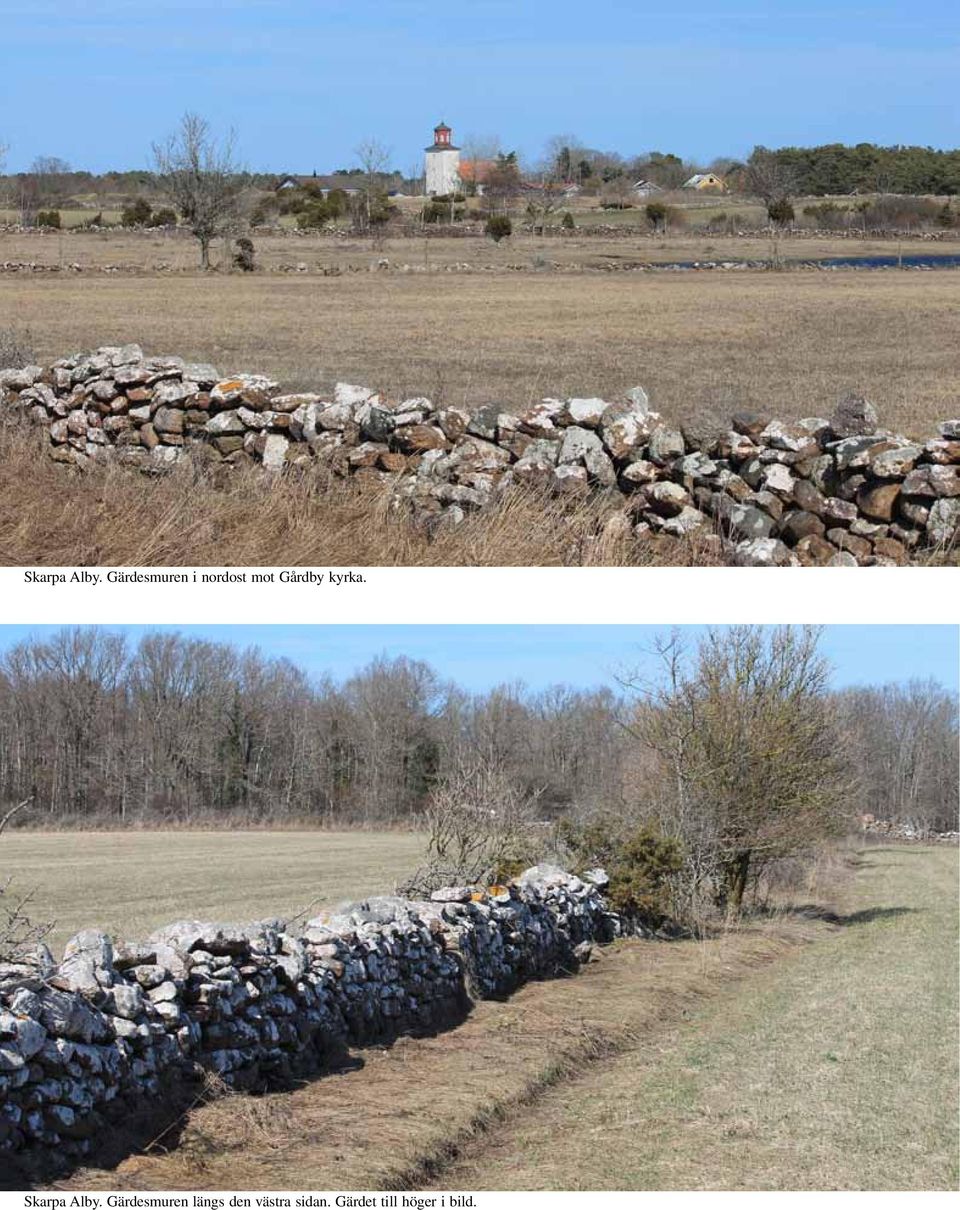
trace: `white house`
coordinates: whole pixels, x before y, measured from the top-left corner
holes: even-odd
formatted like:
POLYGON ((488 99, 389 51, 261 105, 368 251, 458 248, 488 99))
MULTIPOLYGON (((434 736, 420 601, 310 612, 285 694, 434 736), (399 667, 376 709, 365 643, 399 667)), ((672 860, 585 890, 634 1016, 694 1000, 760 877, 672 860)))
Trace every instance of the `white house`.
POLYGON ((427 196, 443 196, 457 192, 461 189, 460 168, 460 149, 451 143, 452 129, 442 122, 434 128, 434 143, 425 149, 425 170, 426 192, 427 196))
POLYGON ((642 197, 646 197, 663 191, 659 185, 646 179, 640 179, 633 184, 632 191, 636 196, 642 197))

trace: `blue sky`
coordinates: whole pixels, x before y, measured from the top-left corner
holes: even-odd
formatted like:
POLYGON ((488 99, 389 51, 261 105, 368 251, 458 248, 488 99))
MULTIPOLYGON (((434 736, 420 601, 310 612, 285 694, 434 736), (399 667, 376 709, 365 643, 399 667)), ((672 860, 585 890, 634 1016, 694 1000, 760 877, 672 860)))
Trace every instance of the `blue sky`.
POLYGON ((591 146, 632 152, 657 148, 696 158, 747 153, 754 144, 878 141, 955 146, 960 139, 960 95, 956 87, 960 18, 957 0, 873 0, 735 0, 727 5, 698 0, 651 3, 635 0, 466 0, 453 4, 424 0, 3 0, 3 70, 0 74, 0 141, 10 144, 9 169, 24 170, 36 155, 56 155, 90 170, 146 165, 151 141, 170 131, 185 108, 197 110, 219 127, 236 126, 243 158, 251 169, 305 171, 350 164, 358 142, 373 135, 392 148, 394 164, 405 171, 418 164, 433 124, 443 116, 458 136, 499 134, 504 146, 534 155, 551 135, 569 132, 591 146))
MULTIPOLYGON (((313 673, 328 673, 340 681, 381 653, 427 660, 440 674, 469 690, 482 691, 501 683, 522 680, 535 689, 559 683, 582 687, 615 687, 614 674, 625 667, 644 668, 653 638, 670 633, 665 627, 610 625, 477 626, 355 625, 233 625, 147 626, 108 626, 128 634, 132 642, 147 631, 167 630, 242 646, 256 645, 269 654, 286 657, 313 673)), ((834 666, 834 687, 933 678, 955 693, 960 682, 960 628, 948 626, 825 626, 821 647, 834 666)), ((57 626, 0 625, 0 650, 31 634, 40 637, 57 631, 57 626)), ((693 626, 680 628, 693 638, 706 628, 693 626)))

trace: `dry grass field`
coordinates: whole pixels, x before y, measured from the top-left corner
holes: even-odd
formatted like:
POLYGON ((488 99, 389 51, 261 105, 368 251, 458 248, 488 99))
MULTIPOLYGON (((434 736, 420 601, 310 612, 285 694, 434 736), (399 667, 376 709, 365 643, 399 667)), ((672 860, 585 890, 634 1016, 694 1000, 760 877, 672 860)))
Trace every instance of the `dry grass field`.
MULTIPOLYGON (((515 235, 498 244, 476 232, 452 237, 434 229, 425 238, 414 231, 371 239, 343 230, 336 232, 300 231, 294 228, 254 233, 258 265, 266 272, 288 271, 302 265, 312 272, 331 270, 349 273, 370 271, 385 257, 395 271, 405 266, 409 272, 434 271, 456 266, 476 271, 531 271, 543 261, 569 269, 604 270, 628 264, 707 260, 714 261, 769 260, 771 253, 770 237, 755 230, 738 236, 689 226, 656 233, 643 223, 642 212, 592 212, 576 216, 583 226, 565 234, 535 234, 522 228, 523 219, 515 218, 515 235)), ((70 230, 29 230, 0 233, 0 263, 25 263, 47 266, 80 267, 81 271, 108 266, 139 272, 192 273, 198 269, 197 243, 185 229, 140 229, 70 230)), ((904 252, 955 253, 960 245, 960 232, 938 231, 935 243, 926 239, 834 234, 800 230, 783 235, 778 248, 785 261, 801 261, 833 256, 894 255, 901 241, 904 252)), ((232 248, 222 242, 214 246, 213 263, 229 264, 232 248)))
MULTIPOLYGON (((601 395, 610 399, 641 383, 668 422, 726 418, 737 409, 754 409, 786 419, 831 413, 839 397, 851 388, 869 395, 887 426, 921 438, 959 411, 956 336, 960 319, 960 271, 601 272, 599 265, 648 259, 655 246, 665 257, 746 256, 750 241, 696 237, 545 240, 523 235, 499 247, 480 239, 393 240, 381 246, 327 236, 266 239, 260 253, 267 265, 304 261, 309 273, 198 274, 194 244, 181 236, 114 233, 0 236, 0 257, 57 258, 57 247, 86 264, 124 263, 135 267, 116 273, 0 273, 0 327, 26 328, 40 360, 107 343, 140 342, 149 353, 171 352, 216 364, 224 374, 246 370, 269 373, 292 389, 330 389, 337 380, 360 382, 398 397, 426 394, 437 403, 520 407, 543 396, 601 395), (181 265, 182 272, 159 272, 149 266, 162 261, 181 265), (431 272, 400 270, 427 258, 431 272), (340 266, 340 275, 322 276, 319 265, 340 266), (446 272, 454 262, 470 265, 469 271, 446 272)), ((687 546, 601 539, 608 508, 600 501, 586 507, 524 499, 442 534, 429 534, 387 513, 387 490, 377 499, 342 485, 285 484, 268 492, 247 475, 226 484, 184 473, 160 484, 124 473, 75 477, 41 462, 20 436, 0 432, 0 559, 7 564, 176 564, 529 565, 694 563, 710 560, 687 546)), ((784 253, 851 252, 851 241, 796 240, 784 253)), ((766 256, 762 240, 751 253, 766 256)))
POLYGON ((258 1098, 236 1095, 192 1109, 149 1154, 123 1159, 116 1168, 88 1169, 57 1185, 59 1189, 262 1189, 953 1189, 957 1182, 957 850, 918 848, 872 848, 854 858, 845 878, 809 888, 812 903, 836 899, 837 916, 801 904, 704 942, 628 942, 609 947, 575 979, 528 985, 505 1003, 480 1002, 463 1025, 434 1038, 401 1040, 389 1048, 358 1052, 344 1069, 291 1090, 258 1098))
POLYGON ((140 342, 147 350, 212 360, 225 373, 248 369, 271 373, 292 388, 330 387, 338 378, 383 388, 393 395, 423 394, 443 403, 524 405, 545 395, 599 394, 614 397, 640 382, 666 417, 676 421, 742 407, 766 409, 787 419, 831 411, 840 393, 855 387, 873 398, 887 424, 918 434, 957 411, 956 333, 960 316, 960 270, 930 273, 857 271, 765 273, 593 274, 550 272, 427 275, 367 272, 336 277, 289 275, 0 276, 0 325, 25 325, 42 360, 105 343, 140 342))
POLYGON ((13 891, 33 891, 32 917, 55 924, 49 943, 57 953, 67 939, 82 927, 97 927, 119 938, 138 939, 159 926, 184 918, 243 920, 289 915, 373 893, 391 892, 398 881, 413 871, 422 856, 424 840, 420 834, 400 832, 266 831, 150 831, 45 833, 22 830, 3 835, 3 876, 14 873, 13 891))

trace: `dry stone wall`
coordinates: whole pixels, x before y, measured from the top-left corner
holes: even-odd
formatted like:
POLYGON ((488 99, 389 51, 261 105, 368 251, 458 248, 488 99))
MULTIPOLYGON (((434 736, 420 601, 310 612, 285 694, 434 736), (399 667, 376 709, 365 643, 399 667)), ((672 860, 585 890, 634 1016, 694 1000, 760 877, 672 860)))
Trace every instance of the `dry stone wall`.
POLYGON ((616 402, 593 398, 547 399, 517 412, 495 402, 476 410, 434 406, 426 397, 395 401, 365 387, 339 383, 331 394, 287 393, 272 379, 247 373, 224 379, 214 367, 173 357, 146 357, 136 344, 61 359, 53 364, 0 371, 0 401, 46 428, 52 458, 77 467, 108 460, 153 472, 172 467, 191 446, 227 466, 257 462, 270 473, 319 465, 339 475, 382 480, 417 512, 460 522, 468 509, 489 507, 510 487, 525 482, 541 483, 559 494, 620 493, 624 507, 611 524, 637 535, 698 535, 720 544, 732 563, 744 565, 895 565, 956 542, 960 523, 960 419, 944 421, 936 436, 919 442, 882 428, 873 405, 854 394, 843 399, 831 419, 813 417, 790 423, 751 413, 738 413, 722 432, 709 425, 672 427, 654 410, 639 386, 616 402))
POLYGON ((575 972, 593 943, 608 940, 620 931, 620 919, 604 904, 602 871, 585 881, 553 867, 539 865, 505 888, 448 887, 422 903, 384 896, 342 906, 295 929, 278 919, 241 926, 184 920, 160 930, 143 942, 114 944, 104 933, 86 929, 69 941, 58 964, 42 946, 28 959, 0 964, 0 1154, 49 1152, 76 1162, 92 1152, 99 1132, 176 1086, 211 1071, 233 1086, 262 1086, 296 1072, 318 1068, 347 1045, 382 1043, 403 1034, 429 1031, 460 1018, 470 999, 505 995, 527 980, 575 972))

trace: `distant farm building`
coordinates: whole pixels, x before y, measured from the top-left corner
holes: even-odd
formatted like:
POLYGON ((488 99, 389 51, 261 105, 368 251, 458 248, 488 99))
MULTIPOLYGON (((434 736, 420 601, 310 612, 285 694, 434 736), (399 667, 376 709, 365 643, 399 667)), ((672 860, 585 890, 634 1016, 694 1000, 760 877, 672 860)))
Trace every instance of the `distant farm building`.
POLYGON ((280 178, 274 186, 274 192, 281 193, 298 188, 309 188, 320 193, 325 197, 333 190, 339 190, 349 195, 355 195, 363 192, 356 183, 356 177, 346 174, 330 174, 326 175, 309 175, 305 176, 287 175, 280 178))
POLYGON ((639 197, 647 197, 663 191, 662 187, 651 181, 642 179, 635 182, 632 187, 632 192, 639 197))
POLYGON ((465 191, 475 193, 479 196, 483 195, 488 176, 496 167, 495 161, 486 159, 477 159, 473 160, 461 160, 459 164, 459 177, 465 191))
POLYGON ((695 174, 683 184, 682 188, 700 191, 714 191, 721 192, 725 190, 725 185, 723 179, 713 172, 695 174))

